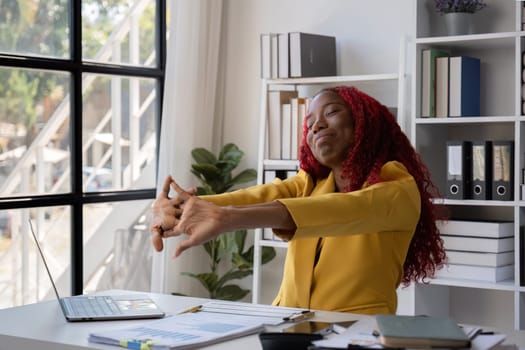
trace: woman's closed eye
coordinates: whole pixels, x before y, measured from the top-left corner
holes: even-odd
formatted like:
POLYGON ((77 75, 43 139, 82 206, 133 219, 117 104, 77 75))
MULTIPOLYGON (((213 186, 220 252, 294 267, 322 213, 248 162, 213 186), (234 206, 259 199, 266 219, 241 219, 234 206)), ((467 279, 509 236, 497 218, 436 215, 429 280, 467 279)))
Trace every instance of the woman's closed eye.
POLYGON ((330 109, 325 112, 325 116, 330 116, 335 114, 339 112, 339 109, 335 108, 331 109, 330 109))

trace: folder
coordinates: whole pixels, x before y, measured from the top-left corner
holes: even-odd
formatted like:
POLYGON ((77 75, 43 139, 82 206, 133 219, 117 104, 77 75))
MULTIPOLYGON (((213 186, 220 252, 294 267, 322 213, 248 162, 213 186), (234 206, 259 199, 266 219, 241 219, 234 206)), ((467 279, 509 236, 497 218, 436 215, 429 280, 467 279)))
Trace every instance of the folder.
POLYGON ((447 141, 447 181, 446 198, 453 199, 471 199, 470 182, 471 177, 470 173, 472 166, 472 143, 469 141, 447 141))
POLYGON ((306 77, 333 76, 337 76, 336 53, 336 38, 332 36, 299 32, 291 32, 289 35, 289 49, 290 77, 306 77))
POLYGON ((478 200, 490 200, 492 195, 492 145, 491 141, 476 141, 472 143, 472 183, 471 181, 472 188, 471 192, 472 194, 472 198, 478 200))
POLYGON ((514 142, 509 140, 510 141, 493 141, 492 144, 493 177, 492 188, 492 200, 513 200, 514 150, 514 142))
POLYGON ((480 66, 481 68, 480 59, 473 57, 462 56, 450 57, 449 68, 449 117, 472 116, 480 116, 480 66))

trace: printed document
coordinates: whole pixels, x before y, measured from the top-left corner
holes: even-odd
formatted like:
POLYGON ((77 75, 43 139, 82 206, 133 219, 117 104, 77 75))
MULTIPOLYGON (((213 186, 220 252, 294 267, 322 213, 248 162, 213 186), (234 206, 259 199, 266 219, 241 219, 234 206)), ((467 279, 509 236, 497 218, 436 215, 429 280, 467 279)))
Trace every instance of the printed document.
POLYGON ((264 328, 263 320, 249 316, 216 313, 192 312, 177 315, 127 328, 95 332, 90 334, 89 341, 129 348, 143 348, 163 350, 168 349, 193 349, 250 334, 261 332, 264 328))

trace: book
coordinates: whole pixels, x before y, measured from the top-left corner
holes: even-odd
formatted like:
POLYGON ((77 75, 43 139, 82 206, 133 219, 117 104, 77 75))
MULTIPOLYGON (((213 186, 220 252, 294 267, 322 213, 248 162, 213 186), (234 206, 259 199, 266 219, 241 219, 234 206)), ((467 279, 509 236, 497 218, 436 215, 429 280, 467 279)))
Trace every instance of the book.
POLYGON ((436 71, 435 66, 436 58, 449 55, 446 51, 432 48, 422 50, 421 59, 421 117, 435 117, 435 89, 436 85, 435 80, 435 75, 436 71))
POLYGON ((279 64, 278 62, 279 58, 279 55, 278 34, 274 33, 270 33, 271 45, 271 75, 270 73, 271 78, 278 78, 278 68, 279 64))
POLYGON ((279 33, 278 36, 278 78, 288 78, 289 76, 289 33, 279 33))
POLYGON ((453 117, 466 116, 480 116, 480 59, 473 57, 463 56, 450 57, 449 68, 449 116, 453 117))
POLYGON ((271 41, 269 33, 261 33, 260 36, 260 51, 261 73, 261 78, 271 78, 271 41))
POLYGON ((441 233, 445 235, 470 236, 495 238, 508 237, 514 236, 514 222, 502 221, 482 221, 460 220, 450 220, 446 221, 438 220, 436 224, 441 233))
POLYGON ((450 250, 471 251, 495 253, 514 251, 514 237, 496 238, 453 236, 441 235, 444 242, 445 249, 450 250))
POLYGON ((444 56, 442 57, 437 57, 435 64, 435 116, 440 118, 444 117, 448 117, 449 81, 449 56, 444 56))
POLYGON ((525 230, 522 225, 522 227, 520 227, 520 237, 519 252, 520 262, 519 260, 520 266, 520 285, 521 287, 525 286, 525 230))
POLYGON ((285 103, 281 105, 281 120, 282 124, 281 141, 281 159, 292 159, 292 122, 291 103, 285 103))
POLYGON ((292 98, 291 101, 292 132, 291 149, 291 159, 298 159, 298 151, 300 143, 302 136, 302 128, 303 120, 305 113, 305 104, 306 99, 301 97, 296 98, 292 98))
POLYGON ((336 42, 335 37, 323 35, 298 32, 290 32, 289 37, 290 77, 306 77, 329 76, 333 76, 337 75, 336 70, 336 42))
POLYGON ((458 251, 446 250, 446 254, 449 264, 470 265, 481 266, 496 267, 508 265, 514 263, 514 251, 498 253, 475 252, 465 251, 458 251))
POLYGON ((260 51, 261 73, 261 78, 269 79, 272 78, 277 78, 278 74, 278 34, 274 33, 260 33, 260 51))
POLYGON ((270 91, 268 94, 268 134, 268 157, 271 159, 282 159, 281 148, 282 150, 282 128, 281 113, 282 105, 289 102, 291 98, 297 97, 297 91, 270 91))
POLYGON ((379 314, 375 316, 378 330, 380 343, 385 347, 398 348, 467 348, 471 345, 469 338, 459 325, 452 319, 443 317, 394 315, 379 314))
POLYGON ((514 265, 508 265, 496 267, 479 266, 471 265, 447 264, 442 269, 436 270, 435 277, 442 278, 452 278, 474 280, 486 282, 496 282, 513 279, 514 275, 514 265))

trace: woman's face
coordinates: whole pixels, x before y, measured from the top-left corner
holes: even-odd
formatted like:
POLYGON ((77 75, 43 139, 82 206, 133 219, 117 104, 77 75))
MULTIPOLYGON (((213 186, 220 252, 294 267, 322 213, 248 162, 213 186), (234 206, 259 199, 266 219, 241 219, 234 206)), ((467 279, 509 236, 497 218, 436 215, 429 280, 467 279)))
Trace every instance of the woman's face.
POLYGON ((354 142, 354 121, 349 107, 345 101, 336 93, 332 91, 325 91, 315 96, 310 105, 309 113, 306 117, 306 124, 308 128, 307 137, 307 143, 316 159, 323 165, 332 169, 339 167, 346 158, 354 142))

